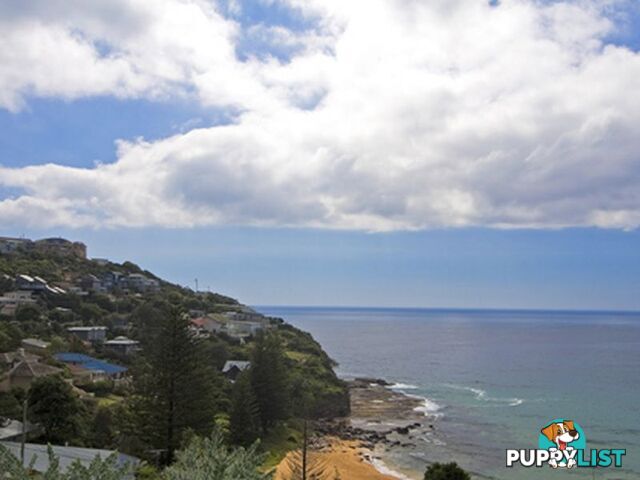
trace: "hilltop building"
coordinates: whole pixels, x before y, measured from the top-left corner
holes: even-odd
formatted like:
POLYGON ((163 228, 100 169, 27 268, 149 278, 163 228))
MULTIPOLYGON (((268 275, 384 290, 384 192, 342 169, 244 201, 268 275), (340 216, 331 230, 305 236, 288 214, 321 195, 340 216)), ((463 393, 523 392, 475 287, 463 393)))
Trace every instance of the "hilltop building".
POLYGON ((80 242, 74 242, 61 238, 46 238, 34 242, 34 250, 40 253, 47 254, 51 254, 65 256, 73 256, 84 259, 87 259, 87 249, 85 244, 80 242))
POLYGON ((0 237, 0 254, 11 254, 16 252, 21 249, 27 249, 32 242, 31 240, 23 238, 4 237, 0 237))
POLYGON ((85 244, 80 242, 74 242, 61 238, 47 238, 34 241, 26 238, 4 237, 0 237, 0 254, 12 254, 21 251, 34 251, 39 253, 66 256, 70 256, 87 259, 87 249, 85 244))

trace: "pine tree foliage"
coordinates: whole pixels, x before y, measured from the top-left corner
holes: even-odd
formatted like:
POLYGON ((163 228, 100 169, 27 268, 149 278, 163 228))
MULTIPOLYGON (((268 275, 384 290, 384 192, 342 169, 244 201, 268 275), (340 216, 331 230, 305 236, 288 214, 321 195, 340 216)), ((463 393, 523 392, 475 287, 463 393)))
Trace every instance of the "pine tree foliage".
POLYGON ((184 438, 184 434, 189 431, 202 435, 209 435, 212 429, 217 408, 217 398, 220 393, 222 380, 219 374, 212 369, 208 362, 200 341, 194 337, 189 328, 188 318, 182 312, 165 305, 150 331, 151 337, 145 344, 135 377, 135 395, 132 401, 132 408, 139 423, 140 434, 147 444, 164 452, 163 460, 169 464, 173 458, 173 454, 184 438))
POLYGON ((250 372, 245 371, 240 374, 234 385, 232 395, 232 405, 230 415, 230 438, 232 443, 247 447, 255 442, 260 435, 261 431, 259 408, 251 383, 250 372))
POLYGON ((257 400, 263 429, 267 431, 279 421, 286 419, 289 415, 290 409, 290 384, 283 347, 279 337, 275 332, 261 333, 257 335, 252 357, 251 381, 257 400))

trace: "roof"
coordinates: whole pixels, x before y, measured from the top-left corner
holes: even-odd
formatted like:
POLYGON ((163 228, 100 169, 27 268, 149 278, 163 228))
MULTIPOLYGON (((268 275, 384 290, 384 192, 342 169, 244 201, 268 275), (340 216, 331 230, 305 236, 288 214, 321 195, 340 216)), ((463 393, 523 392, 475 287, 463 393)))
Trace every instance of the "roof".
POLYGON ((90 370, 103 372, 109 375, 117 374, 126 372, 127 368, 105 362, 83 354, 75 353, 59 353, 53 356, 58 360, 64 363, 69 363, 78 364, 87 369, 90 370))
POLYGON ((39 377, 56 374, 62 372, 62 369, 38 362, 23 360, 14 367, 9 373, 9 377, 12 378, 17 376, 26 377, 39 377))
MULTIPOLYGON (((91 449, 87 448, 56 446, 51 446, 54 454, 59 460, 60 469, 64 474, 74 461, 78 461, 86 467, 97 457, 104 459, 108 458, 113 454, 117 454, 118 462, 119 467, 128 464, 136 467, 141 461, 135 457, 121 454, 111 450, 91 449)), ((48 446, 46 445, 27 443, 25 446, 25 463, 29 464, 34 459, 33 469, 44 474, 49 467, 48 446)), ((17 442, 6 442, 2 441, 0 444, 9 450, 16 458, 20 458, 20 451, 21 445, 17 442)), ((133 478, 132 474, 125 478, 133 478)))
MULTIPOLYGON (((13 439, 21 436, 23 428, 23 423, 19 421, 15 420, 9 420, 9 422, 4 425, 0 422, 0 441, 13 439)), ((27 422, 25 430, 26 433, 30 433, 34 431, 38 430, 39 426, 27 422)))
POLYGON ((51 344, 48 342, 46 342, 42 340, 34 338, 27 338, 20 341, 24 345, 32 346, 38 348, 45 349, 51 344))
POLYGON ((103 330, 107 330, 107 326, 81 326, 77 327, 70 327, 66 329, 71 332, 76 331, 88 331, 103 330))
POLYGON ((234 367, 240 370, 240 371, 244 371, 245 370, 251 366, 251 362, 247 361, 233 360, 231 360, 226 362, 222 370, 222 373, 226 373, 233 369, 234 367))
POLYGON ((22 351, 16 351, 10 352, 0 354, 0 361, 1 361, 7 364, 11 363, 17 360, 25 360, 33 362, 39 361, 41 357, 37 355, 22 351))
POLYGON ((192 319, 191 320, 190 322, 194 325, 201 328, 204 327, 205 323, 207 319, 203 317, 200 317, 192 319))
POLYGON ((107 341, 106 340, 105 345, 137 345, 141 342, 134 340, 133 340, 123 336, 119 336, 111 340, 107 341))

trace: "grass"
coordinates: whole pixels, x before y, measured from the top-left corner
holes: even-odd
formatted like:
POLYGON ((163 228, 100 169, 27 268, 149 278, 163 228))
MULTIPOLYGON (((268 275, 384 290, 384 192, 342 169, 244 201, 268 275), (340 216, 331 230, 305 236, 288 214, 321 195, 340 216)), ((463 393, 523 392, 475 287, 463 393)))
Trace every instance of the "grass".
POLYGON ((110 406, 115 404, 124 400, 124 397, 118 396, 114 394, 111 394, 106 397, 95 397, 98 398, 98 405, 101 406, 110 406))
POLYGON ((265 472, 276 467, 286 455, 289 451, 294 450, 300 447, 302 435, 302 423, 298 420, 291 420, 286 423, 278 426, 265 437, 261 440, 261 448, 268 454, 263 465, 265 472))

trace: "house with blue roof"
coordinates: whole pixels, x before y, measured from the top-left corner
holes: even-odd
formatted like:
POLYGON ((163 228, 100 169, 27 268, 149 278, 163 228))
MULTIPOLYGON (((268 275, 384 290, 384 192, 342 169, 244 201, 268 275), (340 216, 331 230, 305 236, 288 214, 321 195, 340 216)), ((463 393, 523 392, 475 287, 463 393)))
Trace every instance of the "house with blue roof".
POLYGON ((89 356, 84 354, 70 352, 66 353, 59 353, 54 355, 55 359, 72 367, 72 372, 79 369, 90 372, 93 378, 107 377, 113 379, 119 379, 125 376, 128 369, 125 367, 109 363, 89 356))

